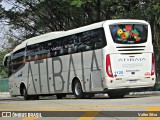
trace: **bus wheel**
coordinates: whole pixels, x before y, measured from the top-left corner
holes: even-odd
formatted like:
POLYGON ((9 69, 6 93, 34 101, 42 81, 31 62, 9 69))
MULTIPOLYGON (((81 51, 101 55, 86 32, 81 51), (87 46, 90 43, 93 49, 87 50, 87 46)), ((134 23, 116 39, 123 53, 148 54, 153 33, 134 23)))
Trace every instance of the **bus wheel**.
POLYGON ((76 80, 73 85, 73 92, 75 96, 75 97, 80 99, 85 97, 85 95, 82 89, 81 83, 77 80, 76 80))
POLYGON ((112 99, 120 98, 124 98, 125 94, 121 93, 116 93, 112 92, 114 93, 110 92, 112 93, 108 93, 108 96, 112 99))
POLYGON ((85 94, 85 98, 88 99, 89 99, 95 96, 94 95, 94 94, 87 93, 89 94, 85 94))
POLYGON ((58 94, 56 95, 57 99, 62 99, 62 95, 58 94))
POLYGON ((39 96, 37 95, 33 96, 30 96, 30 99, 35 100, 39 100, 39 96))
POLYGON ((29 100, 30 98, 30 97, 27 93, 26 87, 24 85, 23 90, 23 94, 24 100, 29 100))

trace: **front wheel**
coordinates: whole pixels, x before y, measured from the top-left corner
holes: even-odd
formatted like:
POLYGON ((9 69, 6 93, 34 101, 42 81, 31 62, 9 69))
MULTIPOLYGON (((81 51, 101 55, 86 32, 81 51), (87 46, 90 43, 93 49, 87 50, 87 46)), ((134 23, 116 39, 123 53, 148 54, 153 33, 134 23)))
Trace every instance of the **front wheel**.
POLYGON ((29 100, 30 98, 30 97, 27 93, 26 87, 24 87, 23 90, 23 94, 24 100, 29 100))
POLYGON ((80 99, 85 97, 85 95, 82 89, 81 83, 77 80, 76 80, 73 85, 73 92, 75 96, 75 97, 80 99))

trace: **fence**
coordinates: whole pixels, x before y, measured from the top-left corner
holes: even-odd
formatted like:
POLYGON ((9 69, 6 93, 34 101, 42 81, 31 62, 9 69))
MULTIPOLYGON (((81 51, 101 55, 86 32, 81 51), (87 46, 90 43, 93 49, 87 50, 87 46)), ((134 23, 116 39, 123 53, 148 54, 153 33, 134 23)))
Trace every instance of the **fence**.
POLYGON ((0 92, 8 92, 9 91, 8 84, 8 80, 6 79, 1 79, 0 82, 0 92))

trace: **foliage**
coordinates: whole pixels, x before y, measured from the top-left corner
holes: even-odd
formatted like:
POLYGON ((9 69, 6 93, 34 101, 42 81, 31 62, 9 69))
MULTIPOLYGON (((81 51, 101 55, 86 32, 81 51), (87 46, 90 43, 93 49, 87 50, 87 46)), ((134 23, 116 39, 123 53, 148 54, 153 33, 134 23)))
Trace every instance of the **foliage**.
POLYGON ((160 34, 159 33, 160 17, 159 18, 160 10, 160 2, 156 0, 135 0, 133 1, 125 0, 89 0, 37 0, 15 0, 15 2, 12 2, 12 8, 8 10, 4 10, 1 6, 3 19, 7 19, 8 21, 7 20, 8 25, 12 25, 10 27, 11 31, 14 30, 18 31, 18 36, 15 40, 17 39, 21 41, 28 38, 41 34, 46 33, 52 31, 61 31, 71 29, 89 24, 101 21, 108 19, 122 19, 127 18, 142 19, 146 20, 150 22, 154 31, 156 31, 154 35, 156 44, 159 40, 155 37, 160 34))
MULTIPOLYGON (((32 37, 49 32, 54 31, 62 31, 71 29, 79 27, 97 22, 110 19, 143 19, 150 22, 152 30, 153 38, 155 45, 159 45, 160 41, 160 0, 102 0, 15 0, 11 1, 5 0, 0 0, 0 2, 4 2, 8 3, 11 7, 10 9, 6 9, 0 4, 0 22, 3 26, 7 26, 6 30, 4 34, 4 38, 7 42, 4 49, 11 50, 18 44, 24 40, 28 38, 32 37)), ((3 31, 5 30, 0 30, 3 31)))
POLYGON ((0 54, 0 79, 3 78, 7 77, 7 70, 3 65, 3 58, 6 53, 7 52, 1 51, 0 54))

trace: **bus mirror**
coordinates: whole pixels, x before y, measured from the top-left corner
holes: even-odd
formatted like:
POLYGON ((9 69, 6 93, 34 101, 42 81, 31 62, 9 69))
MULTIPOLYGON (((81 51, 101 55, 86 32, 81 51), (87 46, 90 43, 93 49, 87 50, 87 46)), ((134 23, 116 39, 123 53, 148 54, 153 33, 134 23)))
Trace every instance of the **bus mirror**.
POLYGON ((7 63, 8 57, 5 57, 3 61, 3 66, 7 67, 9 65, 7 64, 8 62, 7 63))
POLYGON ((8 67, 9 65, 10 59, 10 55, 7 54, 4 58, 3 61, 3 66, 8 67))

